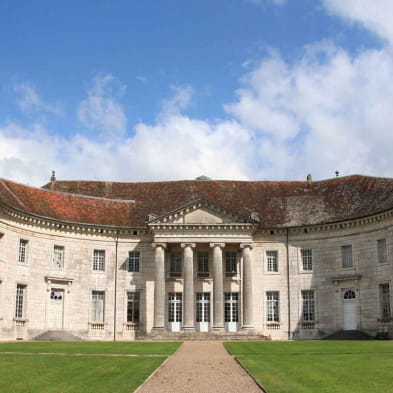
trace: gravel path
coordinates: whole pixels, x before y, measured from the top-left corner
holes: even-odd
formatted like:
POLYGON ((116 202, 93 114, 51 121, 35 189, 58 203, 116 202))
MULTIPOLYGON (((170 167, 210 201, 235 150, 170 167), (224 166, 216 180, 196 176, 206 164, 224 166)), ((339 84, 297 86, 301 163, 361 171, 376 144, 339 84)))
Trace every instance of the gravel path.
POLYGON ((137 393, 252 393, 261 393, 260 389, 250 376, 236 362, 233 357, 228 354, 221 342, 213 341, 189 341, 183 343, 176 353, 169 358, 167 362, 143 385, 137 391, 137 393))

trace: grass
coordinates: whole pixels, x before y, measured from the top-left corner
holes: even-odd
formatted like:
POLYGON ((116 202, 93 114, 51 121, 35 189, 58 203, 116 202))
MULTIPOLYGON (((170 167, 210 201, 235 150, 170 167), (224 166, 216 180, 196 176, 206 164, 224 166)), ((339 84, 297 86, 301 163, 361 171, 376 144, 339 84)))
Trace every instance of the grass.
POLYGON ((226 343, 225 345, 229 352, 234 355, 264 387, 270 393, 393 393, 393 388, 391 382, 393 378, 393 342, 365 341, 299 341, 295 342, 246 342, 226 343))
POLYGON ((230 354, 237 355, 286 354, 308 354, 361 353, 393 353, 393 341, 336 341, 324 340, 318 341, 311 340, 309 341, 294 341, 280 342, 276 341, 266 342, 229 342, 224 344, 230 354))
POLYGON ((0 343, 0 393, 129 393, 134 391, 169 355, 174 353, 181 343, 145 342, 23 342, 18 343, 0 343), (111 354, 123 355, 127 354, 138 355, 134 357, 118 356, 107 356, 111 354), (93 354, 102 354, 105 356, 93 356, 93 354), (75 354, 87 354, 84 356, 79 356, 75 354), (158 355, 156 356, 142 356, 144 355, 158 355), (40 352, 49 354, 36 354, 40 352), (11 354, 4 352, 16 352, 11 354))
POLYGON ((0 358, 0 392, 5 393, 126 393, 132 392, 164 361, 166 357, 131 357, 95 356, 78 356, 2 354, 0 358))
POLYGON ((15 342, 11 343, 0 343, 0 352, 32 352, 36 353, 40 352, 47 353, 65 353, 70 354, 74 353, 95 354, 125 354, 148 355, 152 354, 159 355, 170 355, 174 353, 181 344, 177 342, 94 342, 15 342))

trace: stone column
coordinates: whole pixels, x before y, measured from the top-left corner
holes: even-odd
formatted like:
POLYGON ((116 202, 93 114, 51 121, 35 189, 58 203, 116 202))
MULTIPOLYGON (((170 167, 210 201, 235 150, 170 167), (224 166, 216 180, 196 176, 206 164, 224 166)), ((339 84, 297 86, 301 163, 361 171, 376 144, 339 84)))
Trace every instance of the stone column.
POLYGON ((212 263, 213 267, 213 325, 212 329, 218 331, 222 331, 224 328, 224 304, 223 281, 223 266, 222 249, 225 245, 225 243, 211 243, 210 245, 213 249, 213 259, 212 263))
POLYGON ((241 244, 240 247, 242 251, 243 263, 243 310, 243 323, 242 330, 254 330, 253 321, 253 301, 252 278, 252 267, 251 250, 253 245, 249 243, 245 244, 241 244))
POLYGON ((154 297, 154 315, 153 330, 157 331, 161 331, 165 330, 165 301, 166 297, 165 286, 165 253, 166 243, 153 243, 152 245, 155 249, 154 257, 155 265, 155 274, 154 297))
POLYGON ((184 282, 183 292, 184 300, 184 308, 183 331, 195 331, 195 305, 194 290, 194 275, 193 252, 193 248, 195 248, 195 243, 182 243, 181 246, 183 249, 183 260, 184 282))

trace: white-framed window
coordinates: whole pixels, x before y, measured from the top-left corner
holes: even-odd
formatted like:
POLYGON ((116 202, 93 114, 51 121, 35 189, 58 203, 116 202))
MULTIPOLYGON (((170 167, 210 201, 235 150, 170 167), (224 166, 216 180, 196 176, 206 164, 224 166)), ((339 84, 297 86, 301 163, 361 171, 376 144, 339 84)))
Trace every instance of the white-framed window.
POLYGON ((140 321, 140 293, 138 292, 127 292, 127 322, 132 323, 138 324, 140 321))
POLYGON ((353 267, 353 260, 352 249, 352 245, 346 245, 341 247, 342 259, 342 268, 349 268, 353 267))
POLYGON ((93 255, 93 270, 98 271, 105 271, 105 250, 94 250, 93 255))
POLYGON ((382 320, 389 320, 391 319, 391 315, 390 294, 390 284, 388 283, 383 283, 379 285, 379 289, 381 317, 382 320))
POLYGON ((64 246, 59 246, 55 245, 53 251, 53 266, 60 269, 64 268, 64 257, 65 251, 64 246))
POLYGON ((232 293, 224 293, 224 321, 227 322, 238 322, 239 320, 239 309, 238 305, 239 301, 239 295, 236 291, 232 293))
POLYGON ((280 299, 279 292, 277 291, 269 291, 267 292, 266 293, 266 306, 267 318, 267 322, 280 322, 280 304, 279 306, 280 299))
POLYGON ((270 272, 278 272, 278 251, 274 250, 272 251, 266 251, 266 255, 267 271, 270 272))
POLYGON ((105 291, 101 291, 93 290, 92 293, 91 322, 102 323, 104 322, 104 318, 105 296, 105 291))
POLYGON ((210 293, 208 292, 204 292, 202 293, 197 293, 196 300, 196 322, 210 322, 210 293))
POLYGON ((182 256, 181 252, 176 251, 170 253, 170 276, 175 277, 180 277, 182 273, 182 256))
POLYGON ((138 251, 130 251, 128 257, 128 272, 140 272, 140 252, 138 251))
POLYGON ((314 290, 302 290, 301 292, 302 304, 302 321, 305 322, 314 322, 315 320, 315 295, 314 290))
POLYGON ((312 249, 301 249, 301 253, 302 269, 304 271, 313 271, 313 254, 312 249))
POLYGON ((15 314, 15 318, 24 318, 25 316, 25 310, 26 294, 26 290, 27 286, 23 284, 17 284, 16 289, 16 293, 15 314))
POLYGON ((168 322, 182 322, 182 293, 178 292, 169 292, 168 295, 168 322))
POLYGON ((205 251, 200 251, 202 252, 198 252, 198 275, 208 275, 209 273, 209 252, 205 251))
POLYGON ((387 263, 387 249, 386 238, 377 240, 377 251, 378 263, 382 264, 387 263))
POLYGON ((20 239, 19 243, 18 258, 18 262, 21 263, 26 263, 27 261, 27 254, 28 240, 22 239, 20 239))
POLYGON ((225 252, 225 271, 226 275, 233 275, 237 273, 237 253, 233 251, 229 251, 225 252))

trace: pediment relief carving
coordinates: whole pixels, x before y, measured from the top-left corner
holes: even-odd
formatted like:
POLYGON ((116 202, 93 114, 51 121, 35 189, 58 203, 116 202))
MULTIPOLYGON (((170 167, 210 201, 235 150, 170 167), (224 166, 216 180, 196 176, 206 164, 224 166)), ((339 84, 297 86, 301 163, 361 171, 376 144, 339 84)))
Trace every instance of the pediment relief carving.
POLYGON ((256 220, 248 219, 214 204, 204 200, 199 200, 168 213, 155 218, 149 221, 149 224, 175 224, 179 225, 186 224, 232 224, 251 223, 255 223, 256 220))

